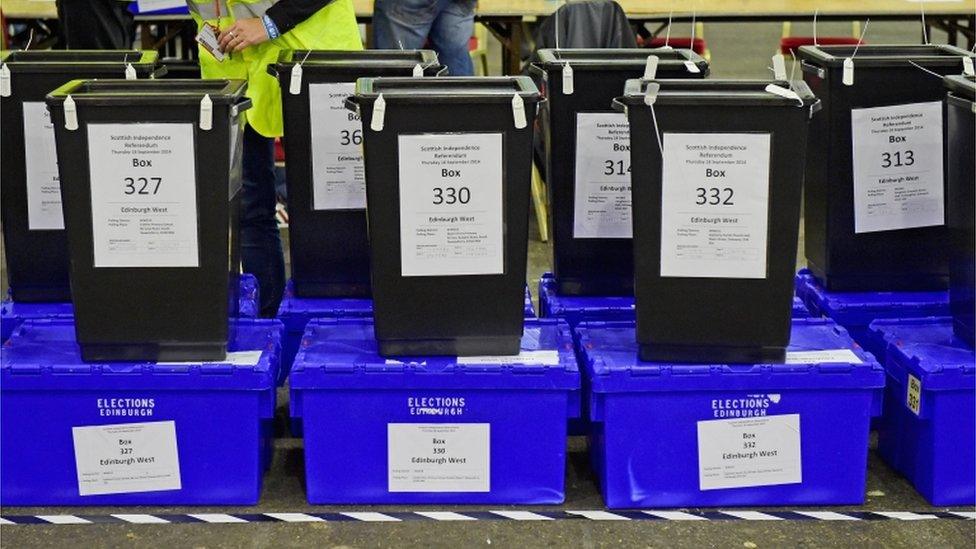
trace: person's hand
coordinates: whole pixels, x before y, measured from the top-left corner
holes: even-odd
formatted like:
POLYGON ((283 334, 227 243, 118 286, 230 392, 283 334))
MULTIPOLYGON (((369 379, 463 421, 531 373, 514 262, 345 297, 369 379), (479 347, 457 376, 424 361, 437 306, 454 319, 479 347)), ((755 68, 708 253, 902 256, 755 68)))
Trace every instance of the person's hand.
POLYGON ((270 39, 262 19, 255 17, 236 20, 233 25, 221 31, 218 37, 219 46, 222 52, 238 52, 250 46, 259 44, 270 39))

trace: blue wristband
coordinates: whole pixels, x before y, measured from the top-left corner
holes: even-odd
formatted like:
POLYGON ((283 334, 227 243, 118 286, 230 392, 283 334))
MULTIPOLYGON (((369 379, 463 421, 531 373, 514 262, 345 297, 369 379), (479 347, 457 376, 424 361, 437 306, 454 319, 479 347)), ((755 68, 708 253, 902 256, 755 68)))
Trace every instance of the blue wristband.
POLYGON ((275 23, 268 15, 264 15, 262 18, 263 23, 266 29, 269 39, 273 40, 279 37, 280 33, 275 23))

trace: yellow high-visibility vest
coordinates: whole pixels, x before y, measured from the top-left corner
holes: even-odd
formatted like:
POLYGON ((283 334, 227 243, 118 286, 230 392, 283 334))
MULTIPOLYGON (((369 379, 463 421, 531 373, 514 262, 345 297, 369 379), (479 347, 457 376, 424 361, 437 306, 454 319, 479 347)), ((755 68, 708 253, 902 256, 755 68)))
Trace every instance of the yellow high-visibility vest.
MULTIPOLYGON (((247 121, 259 134, 269 137, 281 136, 283 132, 281 93, 278 81, 267 72, 267 66, 276 62, 280 51, 286 49, 362 50, 363 46, 355 16, 352 0, 334 0, 311 17, 275 39, 249 47, 225 57, 223 61, 218 61, 200 46, 199 53, 202 77, 206 79, 246 79, 248 83, 247 95, 254 105, 245 112, 247 121)), ((225 30, 238 18, 261 17, 278 0, 186 0, 199 29, 207 22, 225 30)))

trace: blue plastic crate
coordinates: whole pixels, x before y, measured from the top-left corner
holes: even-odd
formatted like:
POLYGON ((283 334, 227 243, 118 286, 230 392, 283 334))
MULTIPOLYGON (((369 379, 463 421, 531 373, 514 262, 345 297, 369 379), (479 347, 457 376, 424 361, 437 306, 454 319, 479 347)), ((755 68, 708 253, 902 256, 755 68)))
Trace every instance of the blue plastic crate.
POLYGON ((26 320, 55 319, 72 321, 74 314, 72 302, 64 302, 34 303, 14 302, 9 297, 0 303, 0 343, 7 341, 17 328, 26 320))
MULTIPOLYGON (((312 319, 368 318, 373 316, 372 299, 356 298, 304 298, 295 296, 292 283, 290 279, 286 286, 284 297, 279 307, 278 318, 285 326, 282 363, 283 367, 279 373, 279 385, 283 384, 290 370, 296 355, 307 324, 312 319)), ((525 308, 525 317, 528 319, 536 317, 529 290, 526 287, 525 308)))
POLYGON ((288 280, 284 295, 280 304, 277 317, 284 325, 282 349, 282 367, 279 373, 278 384, 283 384, 291 368, 307 325, 310 320, 322 318, 332 319, 343 318, 372 318, 372 299, 362 298, 303 298, 295 295, 292 281, 288 280))
POLYGON ((227 363, 83 363, 71 320, 26 320, 0 351, 0 498, 1 505, 192 505, 257 504, 264 471, 270 463, 275 403, 275 376, 279 363, 281 324, 275 320, 237 319, 236 338, 231 344, 227 363))
POLYGON ((822 316, 830 318, 847 329, 852 338, 883 362, 885 353, 885 343, 872 336, 869 324, 876 319, 901 318, 915 318, 950 315, 948 291, 908 292, 828 292, 809 270, 803 269, 796 276, 796 293, 803 301, 814 316, 822 316))
POLYGON ((578 327, 583 375, 588 378, 591 460, 608 508, 629 508, 863 503, 865 492, 870 416, 879 412, 884 376, 881 366, 851 340, 845 330, 827 319, 795 319, 787 364, 729 365, 658 364, 638 361, 634 326, 617 323, 586 323, 578 327))
POLYGON ((635 321, 634 297, 611 296, 607 297, 579 296, 562 296, 557 293, 557 285, 555 277, 552 273, 545 273, 540 278, 538 287, 539 299, 539 316, 545 318, 560 318, 566 320, 572 328, 584 321, 635 321))
POLYGON ((793 299, 792 310, 792 318, 810 318, 811 316, 810 312, 805 303, 798 297, 794 295, 793 299))
MULTIPOLYGON (((55 319, 72 320, 74 314, 72 302, 33 303, 15 302, 9 297, 0 303, 0 343, 7 341, 16 328, 26 320, 55 319)), ((240 289, 238 307, 238 317, 245 318, 254 318, 258 316, 259 303, 258 284, 256 278, 250 274, 240 274, 240 289)))
POLYGON ((554 504, 564 501, 567 414, 578 413, 579 376, 567 324, 553 320, 526 320, 520 357, 413 357, 395 360, 379 357, 371 321, 349 319, 310 321, 290 377, 292 417, 301 421, 304 430, 307 497, 312 504, 554 504))
POLYGON ((976 501, 976 420, 973 413, 976 408, 976 353, 962 340, 954 336, 951 316, 924 319, 878 320, 871 324, 872 331, 889 343, 885 368, 888 376, 883 411, 878 427, 879 439, 878 450, 883 459, 912 482, 916 489, 934 505, 973 505, 976 501))

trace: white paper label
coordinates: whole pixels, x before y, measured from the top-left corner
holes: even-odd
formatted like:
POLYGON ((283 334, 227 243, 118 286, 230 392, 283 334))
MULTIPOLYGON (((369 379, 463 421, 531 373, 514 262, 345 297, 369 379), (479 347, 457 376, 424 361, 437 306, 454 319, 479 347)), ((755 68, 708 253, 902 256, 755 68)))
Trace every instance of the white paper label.
POLYGON ((504 273, 502 134, 458 134, 399 135, 399 175, 401 266, 403 276, 486 275, 504 273))
POLYGON ((174 420, 157 422, 73 427, 72 432, 80 496, 171 490, 181 490, 181 479, 174 420))
POLYGON ((519 355, 503 356, 466 356, 457 358, 457 365, 487 365, 491 364, 506 365, 510 365, 514 364, 523 365, 555 366, 559 364, 559 354, 557 350, 537 350, 535 351, 521 351, 519 355))
POLYGON ((145 124, 88 124, 88 130, 94 251, 94 267, 197 267, 199 262, 193 125, 184 123, 149 123, 145 124))
POLYGON ((862 233, 941 225, 945 223, 944 202, 942 102, 921 103, 852 110, 853 178, 855 225, 855 233, 862 233))
POLYGON ((313 210, 362 209, 366 208, 365 173, 362 148, 362 126, 359 115, 345 109, 345 99, 355 93, 355 83, 309 84, 309 96, 311 119, 312 176, 313 182, 313 210))
POLYGON ((909 409, 916 415, 920 415, 921 384, 920 380, 912 374, 908 374, 908 382, 906 403, 909 409))
POLYGON ((632 238, 630 155, 629 124, 624 113, 578 113, 576 128, 575 195, 574 238, 632 238))
POLYGON ((801 443, 799 413, 750 418, 697 421, 700 490, 705 490, 802 483, 801 443))
POLYGON ((490 424, 442 424, 390 423, 388 427, 388 492, 490 492, 490 424))
POLYGON ((185 365, 189 366, 198 365, 227 364, 234 366, 256 366, 260 360, 263 350, 251 350, 249 351, 239 351, 226 353, 226 359, 219 361, 209 361, 205 362, 195 361, 159 362, 155 363, 158 365, 185 365))
POLYGON ((665 133, 663 137, 664 154, 663 165, 661 245, 661 277, 762 279, 766 277, 769 178, 770 170, 770 135, 765 133, 665 133))
POLYGON ((861 364, 863 361, 850 349, 834 349, 832 350, 796 351, 788 351, 786 355, 785 364, 811 364, 830 363, 861 364))
POLYGON ((56 150, 54 126, 44 102, 23 102, 24 135, 28 217, 28 230, 63 230, 64 226, 56 150))

